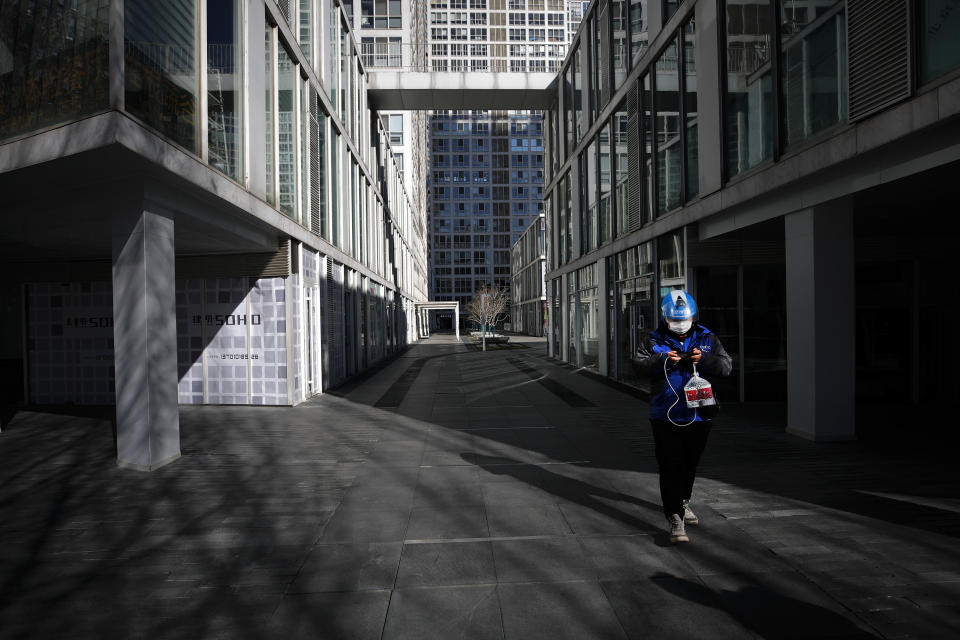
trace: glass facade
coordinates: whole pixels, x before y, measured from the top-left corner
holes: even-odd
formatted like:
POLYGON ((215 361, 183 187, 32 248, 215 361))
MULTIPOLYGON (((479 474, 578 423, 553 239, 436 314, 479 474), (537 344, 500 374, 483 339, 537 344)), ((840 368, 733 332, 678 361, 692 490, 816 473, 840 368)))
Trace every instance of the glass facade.
POLYGON ((621 380, 635 386, 646 388, 649 384, 645 376, 638 376, 630 361, 647 333, 656 327, 658 320, 654 289, 655 277, 653 258, 653 243, 647 242, 617 254, 614 261, 616 282, 615 287, 617 324, 615 333, 618 346, 616 351, 617 369, 621 380))
POLYGON ((574 362, 580 366, 596 369, 599 363, 599 333, 600 307, 601 301, 598 296, 597 265, 593 264, 578 270, 576 274, 576 294, 577 299, 576 314, 570 314, 574 320, 576 343, 578 359, 570 358, 574 362))
POLYGON ((614 187, 614 214, 615 218, 614 229, 615 236, 620 236, 629 232, 629 153, 628 148, 629 132, 629 119, 626 104, 622 103, 613 116, 613 135, 614 187))
POLYGON ((207 90, 208 145, 209 164, 235 180, 241 179, 243 86, 242 59, 242 24, 239 0, 205 0, 207 16, 207 90))
POLYGON ((769 0, 749 0, 739 4, 727 3, 724 23, 726 47, 726 80, 724 100, 725 112, 725 137, 726 169, 729 177, 733 177, 773 157, 774 141, 774 113, 771 53, 773 11, 769 0))
POLYGON ((960 68, 960 4, 955 0, 927 0, 917 3, 919 12, 919 78, 922 83, 928 82, 960 68))
POLYGON ((678 51, 676 41, 672 41, 658 59, 656 65, 654 104, 656 111, 655 123, 656 151, 657 215, 661 214, 677 207, 682 203, 682 158, 683 150, 681 136, 680 101, 680 93, 678 81, 678 51))
POLYGON ((298 71, 289 54, 283 46, 279 46, 277 60, 277 120, 278 134, 277 138, 278 148, 278 202, 280 210, 289 217, 296 218, 296 195, 297 191, 296 168, 297 90, 298 71))
POLYGON ((780 0, 781 78, 785 139, 785 144, 800 142, 845 120, 847 100, 846 57, 846 28, 843 9, 845 2, 838 0, 827 7, 820 3, 780 0))
POLYGON ((685 159, 684 172, 686 177, 684 198, 689 201, 699 193, 698 138, 698 117, 696 63, 695 21, 691 20, 683 28, 682 34, 683 42, 683 90, 682 94, 685 128, 685 159))
POLYGON ((0 139, 66 121, 109 107, 108 47, 110 2, 106 0, 78 0, 68 4, 21 0, 17 2, 0 2, 0 125, 0 139))
POLYGON ((266 22, 264 45, 265 49, 264 72, 265 117, 264 121, 265 149, 266 202, 276 204, 276 151, 274 141, 275 120, 274 116, 276 112, 275 99, 276 93, 275 86, 276 64, 274 27, 266 22))
POLYGON ((173 141, 193 153, 199 153, 200 118, 198 118, 200 83, 198 51, 199 33, 197 0, 173 0, 160 4, 147 0, 126 0, 124 6, 125 110, 173 141))
POLYGON ((631 57, 635 59, 647 51, 649 39, 648 32, 647 11, 647 0, 630 0, 629 5, 629 21, 630 27, 631 57))

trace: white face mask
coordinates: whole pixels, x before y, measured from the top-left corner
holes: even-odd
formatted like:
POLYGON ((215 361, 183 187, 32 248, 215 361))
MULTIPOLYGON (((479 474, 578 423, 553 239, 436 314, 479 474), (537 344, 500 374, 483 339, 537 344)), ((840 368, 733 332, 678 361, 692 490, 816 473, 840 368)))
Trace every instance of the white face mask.
POLYGON ((670 330, 675 333, 681 335, 686 333, 692 326, 692 319, 686 319, 688 320, 676 321, 672 321, 668 320, 667 324, 670 330))

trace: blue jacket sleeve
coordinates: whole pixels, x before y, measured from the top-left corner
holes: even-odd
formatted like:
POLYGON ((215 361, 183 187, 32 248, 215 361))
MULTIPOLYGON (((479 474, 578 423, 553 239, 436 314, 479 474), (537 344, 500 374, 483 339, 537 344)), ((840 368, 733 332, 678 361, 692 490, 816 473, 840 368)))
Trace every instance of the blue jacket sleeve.
POLYGON ((715 334, 710 333, 711 347, 711 351, 703 351, 703 356, 698 366, 699 370, 708 375, 715 375, 728 376, 732 370, 732 360, 715 334))
POLYGON ((640 342, 638 347, 632 358, 632 362, 638 375, 651 375, 658 372, 662 374, 663 363, 666 356, 663 347, 659 347, 652 337, 652 333, 648 333, 640 342))

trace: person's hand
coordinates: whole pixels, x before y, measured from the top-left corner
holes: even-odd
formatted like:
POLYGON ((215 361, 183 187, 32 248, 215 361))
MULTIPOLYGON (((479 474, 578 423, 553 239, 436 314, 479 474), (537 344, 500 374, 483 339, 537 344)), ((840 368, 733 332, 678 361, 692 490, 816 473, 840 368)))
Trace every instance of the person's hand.
POLYGON ((679 363, 681 359, 677 352, 673 350, 669 351, 666 355, 667 357, 667 361, 673 364, 679 363))
POLYGON ((702 353, 698 348, 692 349, 690 358, 692 362, 697 363, 702 359, 702 353))

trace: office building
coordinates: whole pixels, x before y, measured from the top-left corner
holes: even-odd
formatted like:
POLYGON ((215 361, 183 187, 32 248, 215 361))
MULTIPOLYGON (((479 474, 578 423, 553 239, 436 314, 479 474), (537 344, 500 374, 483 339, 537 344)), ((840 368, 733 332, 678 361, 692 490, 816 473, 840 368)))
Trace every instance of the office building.
MULTIPOLYGON (((544 180, 544 131, 540 111, 469 109, 456 111, 436 109, 430 117, 428 214, 430 225, 430 299, 459 301, 462 311, 483 284, 510 289, 510 248, 542 210, 544 180)), ((579 23, 570 20, 581 15, 584 3, 558 0, 431 0, 429 10, 429 64, 434 72, 556 73, 567 51, 568 44, 579 23)), ((439 328, 451 327, 452 314, 437 313, 433 321, 439 328)))
POLYGON ((523 233, 511 249, 511 303, 510 331, 535 336, 546 336, 548 327, 547 323, 548 315, 545 279, 546 269, 545 234, 545 215, 541 213, 523 233))
POLYGON ((662 2, 658 0, 599 0, 592 3, 560 71, 555 103, 546 120, 548 146, 546 198, 550 354, 632 385, 645 386, 630 363, 639 340, 659 322, 659 299, 672 288, 688 288, 699 302, 701 322, 717 333, 736 363, 732 377, 713 381, 721 400, 769 402, 785 408, 788 431, 819 441, 895 434, 899 437, 942 437, 944 427, 928 410, 950 395, 948 360, 929 351, 957 310, 957 294, 948 262, 960 230, 954 210, 956 176, 960 175, 960 7, 953 1, 751 0, 662 2))
POLYGON ((424 207, 411 201, 386 128, 368 107, 363 51, 343 7, 332 0, 269 2, 230 0, 178 0, 171 2, 83 0, 71 3, 23 2, 4 6, 0 16, 0 188, 5 225, 0 235, 0 261, 5 269, 2 359, 10 402, 116 404, 118 460, 123 465, 150 470, 179 456, 178 403, 293 405, 361 371, 417 337, 417 304, 427 299, 424 207))

